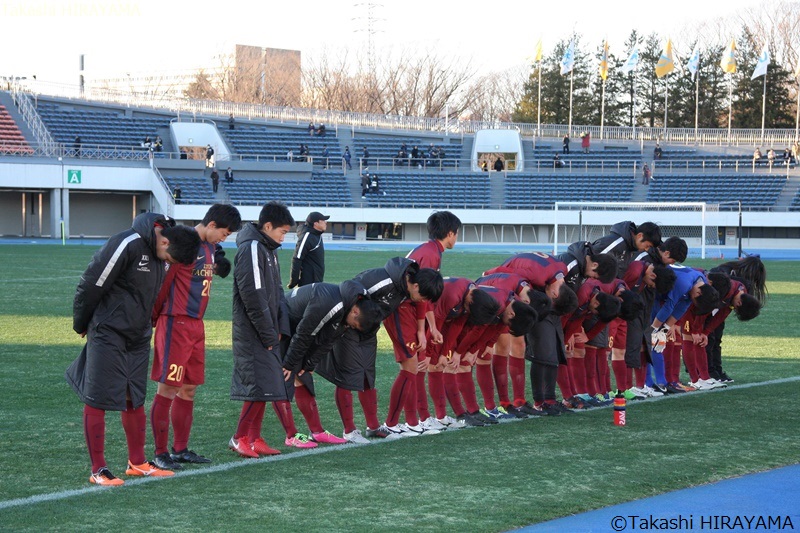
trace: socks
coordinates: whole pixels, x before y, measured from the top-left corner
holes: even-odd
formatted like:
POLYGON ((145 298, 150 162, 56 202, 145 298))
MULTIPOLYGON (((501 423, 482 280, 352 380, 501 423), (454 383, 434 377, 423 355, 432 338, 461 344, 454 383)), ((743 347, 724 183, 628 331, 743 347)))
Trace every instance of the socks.
POLYGON ((170 410, 173 400, 156 393, 151 407, 150 418, 155 447, 155 454, 157 455, 168 452, 168 447, 170 419, 170 410))
POLYGON ((487 410, 491 410, 496 408, 496 404, 494 400, 495 385, 492 366, 487 364, 482 365, 478 364, 476 367, 476 378, 483 397, 484 405, 487 410))
POLYGON ((471 372, 460 372, 455 375, 457 384, 466 408, 469 413, 474 413, 480 410, 477 400, 475 386, 471 372))
POLYGON ((665 385, 667 382, 665 372, 665 359, 663 353, 659 353, 652 351, 651 353, 652 365, 655 375, 655 383, 661 385, 665 385))
POLYGON ((498 354, 493 354, 492 364, 491 366, 499 399, 501 405, 509 405, 510 403, 508 387, 509 357, 498 354))
POLYGON ((569 368, 565 365, 559 365, 557 368, 557 383, 560 390, 561 390, 562 396, 565 399, 571 398, 574 394, 571 383, 570 376, 570 372, 569 368))
POLYGON ((435 415, 437 419, 443 419, 446 415, 446 402, 447 402, 444 383, 444 372, 432 372, 428 371, 428 382, 429 390, 434 409, 435 415))
POLYGON ((252 443, 257 439, 261 437, 262 424, 266 406, 266 402, 255 402, 255 406, 253 412, 249 429, 248 436, 250 443, 252 443))
POLYGON ((305 386, 301 385, 295 387, 295 401, 305 420, 312 434, 317 433, 324 432, 319 415, 317 403, 314 398, 305 386))
POLYGON ((238 423, 234 436, 235 440, 243 437, 248 437, 254 416, 257 414, 258 410, 257 402, 245 401, 242 406, 238 423))
POLYGON ((354 421, 353 406, 353 396, 351 391, 336 386, 335 395, 335 402, 343 424, 343 429, 345 433, 349 433, 355 430, 356 428, 354 421))
POLYGON ((418 405, 418 386, 419 382, 418 378, 419 374, 413 375, 413 380, 405 395, 403 409, 406 423, 410 426, 416 426, 419 424, 418 405))
POLYGON ((129 461, 134 465, 140 465, 146 462, 144 449, 146 437, 146 416, 144 406, 133 408, 131 403, 128 401, 128 408, 121 413, 122 423, 125 433, 128 447, 129 461))
POLYGON ((633 369, 635 375, 636 385, 638 388, 642 388, 646 386, 646 380, 647 362, 642 361, 641 365, 638 369, 633 369))
POLYGON ((378 410, 378 401, 377 390, 373 388, 357 392, 364 413, 365 421, 367 428, 372 429, 377 429, 380 425, 377 414, 378 410))
POLYGON ((401 369, 391 389, 390 396, 389 410, 387 414, 386 425, 391 427, 395 426, 399 423, 400 413, 404 408, 409 393, 412 386, 416 391, 416 376, 410 372, 401 369))
POLYGON ((583 361, 584 365, 584 372, 586 387, 586 392, 591 396, 595 396, 600 392, 600 388, 598 380, 597 366, 598 356, 598 349, 595 347, 586 345, 585 350, 585 356, 583 361))
POLYGON ((587 393, 586 378, 586 371, 583 359, 573 358, 567 358, 567 366, 570 372, 571 386, 573 394, 582 394, 587 393))
POLYGON ((710 379, 708 364, 708 361, 706 353, 705 348, 698 345, 693 346, 695 357, 695 361, 699 379, 705 380, 710 379))
POLYGON ((617 360, 619 361, 612 360, 611 364, 615 379, 616 383, 616 386, 619 391, 624 391, 631 387, 628 386, 627 379, 628 369, 624 360, 617 360))
POLYGON ((428 394, 426 388, 426 377, 427 371, 422 371, 417 373, 416 378, 416 392, 417 410, 418 418, 421 420, 425 420, 430 417, 430 413, 428 403, 428 394))
POLYGON ((273 402, 273 408, 288 438, 294 437, 298 432, 294 421, 291 403, 288 401, 284 400, 282 401, 273 402))
POLYGON ((664 358, 666 382, 670 383, 678 382, 680 363, 680 351, 675 351, 675 343, 669 342, 666 347, 663 354, 664 358))
POLYGON ((194 402, 190 400, 185 400, 178 396, 172 402, 171 414, 171 419, 173 431, 173 446, 176 451, 180 451, 188 449, 188 443, 193 421, 193 410, 194 402))
POLYGON ((525 362, 524 358, 508 357, 508 369, 512 385, 512 391, 514 399, 514 403, 516 406, 518 401, 525 402, 525 362))
POLYGON ((451 373, 443 373, 445 393, 448 401, 456 417, 461 417, 466 412, 461 401, 461 396, 457 381, 456 375, 451 373))
POLYGON ((88 451, 90 456, 92 472, 95 473, 101 468, 107 466, 104 455, 105 431, 105 411, 84 405, 83 414, 84 432, 88 451))
POLYGON ((697 382, 699 378, 699 374, 698 370, 695 350, 695 346, 691 340, 684 340, 682 342, 682 347, 683 359, 689 373, 691 383, 697 382))

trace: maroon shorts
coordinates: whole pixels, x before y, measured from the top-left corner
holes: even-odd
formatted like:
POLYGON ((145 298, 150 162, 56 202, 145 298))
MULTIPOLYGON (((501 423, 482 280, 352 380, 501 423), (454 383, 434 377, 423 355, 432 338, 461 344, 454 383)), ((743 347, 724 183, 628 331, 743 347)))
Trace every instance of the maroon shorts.
POLYGON ((627 342, 627 322, 619 318, 616 318, 609 323, 609 329, 608 333, 609 339, 609 343, 612 348, 616 348, 625 349, 627 342))
POLYGON ((394 312, 384 320, 384 326, 392 342, 396 361, 399 363, 411 358, 416 354, 418 345, 417 332, 418 328, 417 324, 417 311, 408 299, 407 300, 402 302, 394 312))
POLYGON ((151 380, 175 387, 179 387, 184 384, 193 385, 204 384, 205 351, 204 347, 205 343, 204 325, 202 320, 184 316, 173 317, 162 315, 158 319, 155 332, 155 342, 154 355, 151 376, 151 380))

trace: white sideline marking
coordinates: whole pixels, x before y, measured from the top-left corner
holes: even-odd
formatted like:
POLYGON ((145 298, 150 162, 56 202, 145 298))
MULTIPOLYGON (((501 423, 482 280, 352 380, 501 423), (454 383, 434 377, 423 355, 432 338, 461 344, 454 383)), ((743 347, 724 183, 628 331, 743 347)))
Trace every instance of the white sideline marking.
MULTIPOLYGON (((209 467, 177 472, 173 478, 179 478, 227 471, 237 468, 298 458, 321 454, 351 450, 366 446, 373 446, 385 444, 393 441, 377 440, 367 444, 348 444, 303 450, 287 454, 220 464, 209 467)), ((151 482, 167 481, 160 478, 144 477, 130 480, 126 479, 123 487, 111 487, 89 486, 84 488, 37 495, 10 500, 0 501, 0 510, 10 508, 66 499, 76 496, 80 496, 102 490, 124 490, 128 487, 151 482)), ((800 376, 794 376, 780 379, 736 385, 707 391, 700 391, 704 394, 714 393, 794 382, 800 381, 800 376)), ((698 396, 693 394, 672 394, 656 398, 651 398, 637 403, 649 403, 662 400, 698 396)), ((578 410, 577 413, 593 412, 596 408, 585 410, 578 410)))

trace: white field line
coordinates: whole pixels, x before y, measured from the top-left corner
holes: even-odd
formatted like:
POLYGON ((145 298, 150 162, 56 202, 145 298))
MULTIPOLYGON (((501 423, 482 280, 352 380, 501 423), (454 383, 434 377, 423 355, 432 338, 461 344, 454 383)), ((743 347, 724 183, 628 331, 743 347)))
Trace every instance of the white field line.
MULTIPOLYGON (((383 445, 393 441, 377 440, 369 444, 349 444, 337 446, 322 447, 294 452, 289 454, 225 463, 209 467, 177 472, 173 478, 180 478, 198 475, 204 475, 228 471, 238 468, 293 459, 334 452, 346 452, 365 446, 383 445)), ((146 478, 126 479, 124 487, 110 487, 88 486, 84 488, 36 495, 22 498, 0 501, 0 510, 15 507, 34 505, 40 503, 61 500, 91 493, 101 490, 123 490, 127 487, 132 487, 145 483, 165 481, 161 478, 146 478)), ((702 392, 705 393, 717 393, 763 386, 768 386, 800 381, 800 376, 779 379, 731 386, 702 392)), ((696 397, 696 394, 672 394, 657 398, 651 398, 641 403, 650 403, 663 400, 674 400, 685 397, 696 397)), ((575 412, 582 413, 596 411, 596 409, 575 412)))

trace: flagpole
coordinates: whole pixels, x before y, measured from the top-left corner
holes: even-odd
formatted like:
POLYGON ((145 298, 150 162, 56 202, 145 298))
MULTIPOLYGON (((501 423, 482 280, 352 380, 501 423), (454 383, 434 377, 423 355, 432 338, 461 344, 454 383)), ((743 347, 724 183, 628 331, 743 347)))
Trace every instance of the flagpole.
POLYGON ((568 135, 572 136, 571 128, 572 126, 572 116, 573 94, 573 89, 574 67, 570 72, 570 90, 569 111, 568 135))
POLYGON ((668 109, 668 82, 669 78, 667 74, 665 77, 665 103, 664 126, 664 142, 666 142, 667 131, 668 109))
POLYGON ((541 92, 542 62, 543 61, 539 60, 538 86, 538 91, 537 114, 537 136, 541 138, 541 92))
POLYGON ((796 117, 795 141, 796 142, 800 141, 800 80, 798 83, 798 88, 797 92, 798 96, 797 104, 796 117))
POLYGON ((604 79, 602 85, 601 108, 601 116, 600 135, 600 139, 603 140, 604 138, 604 113, 605 91, 606 82, 604 79))
POLYGON ((731 134, 732 112, 732 73, 729 73, 729 108, 728 131, 728 145, 731 141, 731 134))
POLYGON ((764 74, 764 79, 762 99, 762 110, 761 133, 761 144, 764 145, 765 121, 765 113, 766 97, 767 75, 767 71, 764 74))
POLYGON ((699 105, 699 62, 698 64, 698 68, 695 75, 696 81, 696 99, 695 122, 695 144, 699 144, 698 135, 698 127, 699 105))

